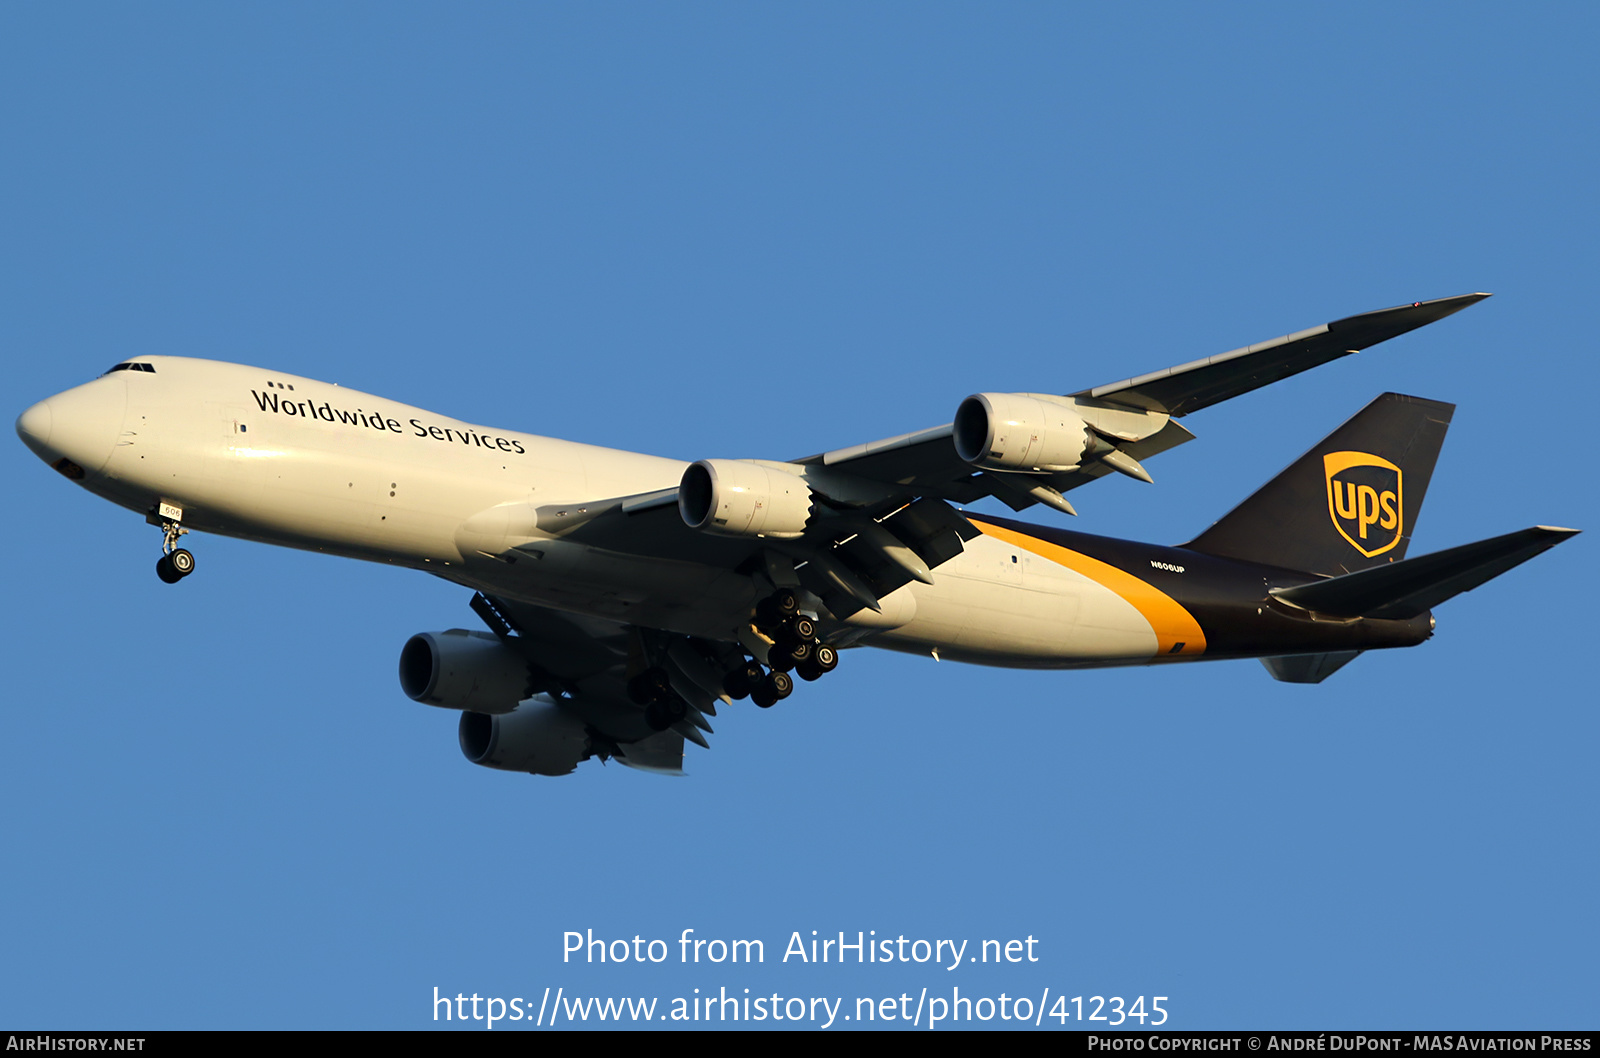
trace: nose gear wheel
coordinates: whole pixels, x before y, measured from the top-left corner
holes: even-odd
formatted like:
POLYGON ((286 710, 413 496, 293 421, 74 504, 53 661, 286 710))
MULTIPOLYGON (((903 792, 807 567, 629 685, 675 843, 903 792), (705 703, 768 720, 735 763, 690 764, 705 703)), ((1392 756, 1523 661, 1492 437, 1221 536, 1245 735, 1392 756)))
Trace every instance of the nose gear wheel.
POLYGON ((177 519, 164 519, 158 523, 163 532, 163 554, 156 564, 156 572, 159 579, 168 584, 174 584, 193 573, 196 563, 192 553, 185 549, 176 546, 179 538, 189 532, 177 519))

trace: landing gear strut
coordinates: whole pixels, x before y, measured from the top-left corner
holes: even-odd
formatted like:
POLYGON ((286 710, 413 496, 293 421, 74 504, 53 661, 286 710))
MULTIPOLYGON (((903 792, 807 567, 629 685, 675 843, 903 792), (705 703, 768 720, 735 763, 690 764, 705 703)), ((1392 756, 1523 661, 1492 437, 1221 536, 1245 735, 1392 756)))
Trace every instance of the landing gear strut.
POLYGON ((156 564, 157 577, 165 583, 174 584, 194 572, 195 560, 191 552, 176 545, 180 537, 190 532, 181 525, 182 509, 163 503, 158 506, 159 520, 152 518, 163 531, 163 554, 156 564))

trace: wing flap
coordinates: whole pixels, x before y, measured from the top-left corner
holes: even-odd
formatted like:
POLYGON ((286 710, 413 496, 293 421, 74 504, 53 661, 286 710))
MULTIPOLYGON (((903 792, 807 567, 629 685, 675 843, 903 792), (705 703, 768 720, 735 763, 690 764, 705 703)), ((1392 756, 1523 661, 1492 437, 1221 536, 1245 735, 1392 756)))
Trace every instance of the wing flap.
POLYGON ((684 737, 676 731, 665 731, 623 746, 621 753, 613 758, 619 763, 634 769, 662 775, 683 776, 683 749, 684 737))

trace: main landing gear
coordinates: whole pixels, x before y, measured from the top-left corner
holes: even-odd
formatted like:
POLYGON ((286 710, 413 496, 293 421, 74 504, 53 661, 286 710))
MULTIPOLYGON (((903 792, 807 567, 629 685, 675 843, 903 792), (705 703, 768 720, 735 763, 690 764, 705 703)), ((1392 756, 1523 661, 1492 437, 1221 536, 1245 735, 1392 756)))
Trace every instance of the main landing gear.
POLYGON ((800 600, 792 590, 782 589, 761 601, 756 610, 756 627, 773 642, 767 653, 771 671, 752 659, 728 675, 724 684, 725 691, 735 699, 750 697, 758 707, 768 708, 793 693, 794 683, 791 672, 810 683, 833 670, 838 664, 837 649, 818 640, 815 620, 800 611, 800 600))
POLYGON ((793 680, 785 671, 769 671, 757 661, 750 660, 741 668, 735 670, 726 677, 723 688, 734 700, 749 697, 760 707, 769 708, 792 693, 794 686, 793 680))
POLYGON ((667 672, 660 668, 651 668, 637 674, 629 680, 627 687, 628 694, 634 702, 645 706, 645 720, 653 731, 664 731, 687 716, 687 704, 673 691, 667 672))
MULTIPOLYGON (((801 601, 793 591, 782 589, 760 602, 753 624, 761 642, 749 638, 747 649, 766 654, 766 664, 742 654, 743 662, 722 677, 722 690, 732 699, 750 698, 758 707, 769 708, 793 694, 796 676, 809 682, 836 668, 839 659, 835 647, 819 641, 816 619, 800 611, 801 601)), ((677 725, 680 732, 689 731, 680 724, 690 717, 690 707, 674 687, 664 659, 654 664, 639 656, 634 663, 651 665, 635 672, 626 683, 627 696, 644 710, 644 720, 653 731, 662 732, 677 725)), ((699 669, 702 689, 731 657, 719 653, 715 669, 699 669)), ((687 670, 678 674, 694 681, 697 677, 687 670)), ((696 719, 692 723, 704 727, 703 721, 696 719)))
POLYGON ((159 579, 168 584, 174 584, 191 574, 195 567, 195 559, 190 551, 176 546, 178 538, 190 532, 180 524, 181 511, 166 504, 160 504, 161 519, 158 523, 164 534, 163 555, 156 564, 156 572, 159 579))

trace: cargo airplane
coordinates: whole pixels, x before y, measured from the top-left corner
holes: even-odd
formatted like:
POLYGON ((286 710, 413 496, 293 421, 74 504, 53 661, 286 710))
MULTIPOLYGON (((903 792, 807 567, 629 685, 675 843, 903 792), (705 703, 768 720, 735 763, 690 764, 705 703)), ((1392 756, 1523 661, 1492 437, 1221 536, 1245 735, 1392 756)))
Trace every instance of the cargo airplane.
POLYGON ((1432 608, 1559 543, 1575 531, 1541 526, 1411 559, 1405 554, 1454 406, 1386 392, 1203 533, 1179 547, 1134 543, 963 510, 986 496, 1019 511, 1038 504, 1073 515, 1067 493, 1113 472, 1150 482, 1143 463, 1194 436, 1177 421, 1192 412, 1437 321, 1488 296, 1471 294, 1366 313, 1198 361, 1065 395, 980 392, 961 401, 951 424, 791 460, 711 458, 689 463, 479 426, 348 389, 259 367, 168 356, 138 356, 22 412, 16 430, 35 453, 72 482, 142 515, 164 535, 157 575, 176 584, 196 568, 180 538, 192 529, 428 571, 475 591, 470 604, 487 629, 418 633, 402 646, 400 686, 414 701, 460 711, 459 744, 471 762, 500 769, 560 776, 593 756, 656 772, 681 773, 685 738, 705 747, 718 706, 745 697, 766 708, 834 670, 844 649, 869 646, 999 667, 1074 668, 1255 657, 1280 681, 1317 683, 1365 650, 1416 645, 1432 634, 1432 608))

